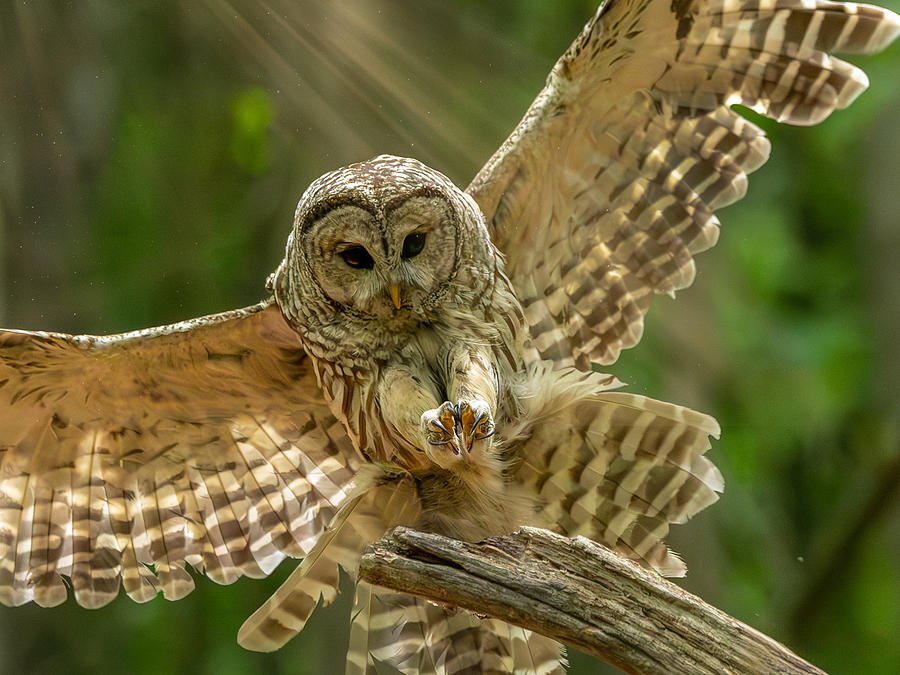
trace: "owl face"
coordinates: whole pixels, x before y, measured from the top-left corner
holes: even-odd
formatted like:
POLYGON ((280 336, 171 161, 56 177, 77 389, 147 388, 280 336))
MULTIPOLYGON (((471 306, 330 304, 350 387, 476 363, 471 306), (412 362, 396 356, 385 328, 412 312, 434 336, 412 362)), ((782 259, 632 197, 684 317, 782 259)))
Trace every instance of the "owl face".
POLYGON ((319 357, 356 365, 387 356, 424 324, 446 323, 470 315, 492 285, 494 269, 499 263, 478 206, 446 177, 413 159, 385 155, 330 172, 313 182, 299 201, 284 260, 273 277, 275 297, 285 316, 302 337, 308 350, 319 357))
POLYGON ((411 314, 423 320, 440 300, 441 292, 456 270, 457 215, 446 199, 426 188, 408 193, 401 193, 385 204, 349 196, 347 202, 326 210, 304 228, 303 239, 304 254, 315 281, 328 299, 348 311, 380 321, 391 321, 411 314))

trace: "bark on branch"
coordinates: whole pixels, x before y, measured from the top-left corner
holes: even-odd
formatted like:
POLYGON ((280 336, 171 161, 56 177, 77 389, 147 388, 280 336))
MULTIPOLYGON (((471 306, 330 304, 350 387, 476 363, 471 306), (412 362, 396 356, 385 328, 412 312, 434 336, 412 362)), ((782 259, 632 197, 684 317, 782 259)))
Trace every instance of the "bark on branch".
POLYGON ((597 657, 631 673, 823 673, 774 640, 731 617, 671 583, 583 537, 571 539, 538 528, 524 528, 515 533, 472 544, 437 535, 399 527, 371 546, 361 560, 359 576, 368 582, 493 617, 539 632, 597 657))

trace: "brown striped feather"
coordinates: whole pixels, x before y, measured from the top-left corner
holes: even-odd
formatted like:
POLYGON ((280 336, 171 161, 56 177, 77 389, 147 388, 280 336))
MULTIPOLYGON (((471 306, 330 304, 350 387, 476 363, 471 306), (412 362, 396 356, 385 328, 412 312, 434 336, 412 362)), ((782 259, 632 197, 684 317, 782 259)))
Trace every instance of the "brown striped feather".
POLYGON ((382 671, 384 667, 411 675, 422 673, 441 675, 468 672, 508 673, 513 672, 542 673, 563 673, 562 646, 552 640, 498 620, 485 620, 463 610, 454 610, 432 604, 425 600, 360 582, 357 586, 353 610, 346 671, 347 675, 360 675, 382 671))
POLYGON ((296 336, 270 301, 247 309, 108 338, 0 330, 0 476, 0 601, 12 606, 33 600, 45 606, 61 603, 66 595, 61 575, 70 577, 77 602, 90 608, 106 604, 117 595, 120 583, 134 600, 147 601, 160 591, 169 599, 181 598, 194 587, 186 562, 220 583, 269 573, 285 556, 305 556, 344 498, 361 461, 322 398, 296 336))
POLYGON ((514 476, 528 493, 535 495, 545 524, 569 536, 586 535, 668 576, 682 576, 686 569, 682 561, 669 551, 663 542, 671 523, 682 523, 717 500, 724 486, 721 474, 703 455, 710 446, 709 436, 718 437, 719 428, 714 419, 689 409, 632 394, 606 391, 609 378, 595 373, 585 374, 577 382, 573 372, 568 374, 550 370, 536 376, 549 391, 547 398, 569 401, 545 414, 539 401, 533 403, 533 428, 521 447, 522 460, 514 476), (559 396, 553 396, 553 388, 560 388, 559 396))
POLYGON ((266 603, 245 621, 238 634, 238 643, 247 649, 266 652, 277 650, 301 630, 317 606, 330 604, 338 593, 339 567, 355 575, 359 559, 365 547, 395 525, 413 523, 419 514, 414 485, 401 474, 384 476, 375 466, 360 475, 360 483, 341 506, 310 552, 266 603))
POLYGON ((868 54, 884 48, 900 33, 900 17, 883 8, 817 0, 687 0, 673 3, 649 0, 613 0, 604 4, 552 71, 547 84, 516 129, 471 183, 468 189, 484 212, 495 242, 507 257, 507 271, 530 324, 534 356, 588 368, 591 362, 610 364, 642 338, 643 318, 655 293, 671 293, 689 285, 695 276, 693 256, 715 244, 719 224, 712 212, 744 196, 748 175, 766 160, 770 146, 760 130, 729 108, 737 102, 773 119, 793 124, 814 124, 849 104, 868 85, 864 72, 828 54, 832 51, 868 54))

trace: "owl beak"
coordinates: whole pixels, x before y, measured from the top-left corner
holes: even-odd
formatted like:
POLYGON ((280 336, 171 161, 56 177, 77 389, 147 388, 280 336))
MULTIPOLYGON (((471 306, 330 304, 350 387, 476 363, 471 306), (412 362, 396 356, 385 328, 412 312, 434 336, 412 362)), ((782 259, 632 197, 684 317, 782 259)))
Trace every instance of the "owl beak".
POLYGON ((395 284, 388 287, 389 293, 394 305, 396 309, 400 309, 402 305, 399 286, 395 284))

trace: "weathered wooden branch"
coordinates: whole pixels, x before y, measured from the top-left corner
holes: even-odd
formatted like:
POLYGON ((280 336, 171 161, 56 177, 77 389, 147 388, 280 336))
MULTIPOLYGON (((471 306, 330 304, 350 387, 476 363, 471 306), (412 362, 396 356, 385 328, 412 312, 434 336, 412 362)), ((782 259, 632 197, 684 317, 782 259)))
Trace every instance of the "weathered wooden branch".
POLYGON ((524 528, 515 533, 473 544, 406 528, 397 528, 370 547, 361 560, 359 576, 368 582, 500 619, 535 631, 582 650, 631 673, 823 673, 774 640, 731 617, 675 585, 585 538, 570 539, 542 529, 524 528))

